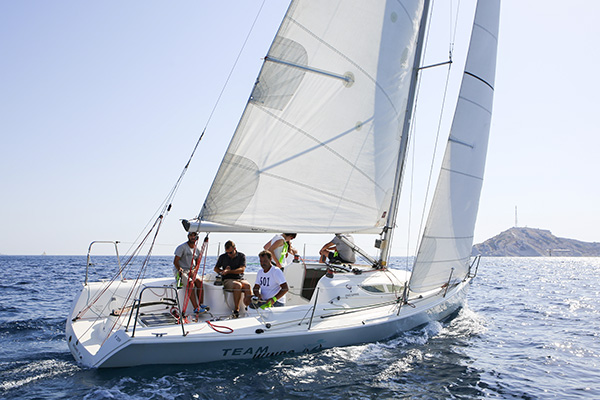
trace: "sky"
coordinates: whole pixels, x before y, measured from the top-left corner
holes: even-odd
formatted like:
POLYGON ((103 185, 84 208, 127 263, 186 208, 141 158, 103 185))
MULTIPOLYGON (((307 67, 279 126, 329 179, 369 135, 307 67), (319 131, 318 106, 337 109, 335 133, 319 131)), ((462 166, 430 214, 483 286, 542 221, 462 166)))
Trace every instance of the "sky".
MULTIPOLYGON (((124 254, 154 216, 185 165, 200 134, 207 129, 162 229, 154 254, 169 255, 186 237, 179 220, 197 215, 246 102, 265 55, 289 2, 281 0, 266 0, 253 30, 248 34, 263 0, 225 1, 127 1, 85 2, 59 0, 49 1, 0 1, 0 255, 84 255, 92 240, 119 240, 124 254), (248 40, 228 81, 229 75, 247 35, 248 40)), ((596 70, 600 56, 595 42, 600 36, 600 2, 576 0, 567 3, 551 0, 506 0, 502 1, 494 107, 487 165, 474 241, 481 242, 515 225, 515 207, 518 226, 547 229, 557 236, 586 241, 600 241, 600 189, 595 175, 600 170, 598 122, 600 83, 596 70)), ((212 234, 210 255, 218 253, 220 243, 233 238, 244 253, 254 255, 272 235, 236 235, 212 234)), ((392 255, 404 255, 419 226, 418 218, 412 218, 411 227, 396 234, 392 255)), ((295 244, 312 256, 329 237, 297 237, 295 244)), ((447 50, 426 56, 432 62, 445 61, 447 50)), ((371 238, 358 238, 359 243, 371 250, 371 238)), ((110 249, 100 248, 97 252, 110 254, 110 249)))

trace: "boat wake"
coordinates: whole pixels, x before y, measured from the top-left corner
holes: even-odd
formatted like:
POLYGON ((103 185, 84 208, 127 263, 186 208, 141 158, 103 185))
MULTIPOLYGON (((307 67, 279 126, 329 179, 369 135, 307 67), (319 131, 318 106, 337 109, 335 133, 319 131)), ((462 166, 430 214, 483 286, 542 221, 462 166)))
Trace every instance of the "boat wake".
MULTIPOLYGON (((194 393, 186 393, 181 391, 181 387, 185 387, 184 382, 178 382, 175 377, 168 377, 164 376, 157 379, 151 379, 140 377, 135 378, 129 377, 124 377, 120 378, 114 382, 110 380, 112 387, 97 387, 86 395, 84 399, 117 399, 126 398, 130 399, 171 398, 194 398, 194 393)), ((197 399, 198 395, 196 392, 195 396, 197 399)))
POLYGON ((63 374, 69 374, 82 369, 72 362, 68 361, 52 359, 49 359, 30 362, 26 361, 16 363, 4 363, 0 364, 0 369, 2 372, 2 380, 0 383, 0 390, 3 391, 13 390, 25 385, 41 379, 47 379, 56 377, 63 374))
POLYGON ((472 310, 466 305, 460 310, 457 316, 446 325, 444 325, 440 333, 440 335, 446 338, 468 338, 480 335, 486 332, 488 329, 489 322, 485 317, 472 310))

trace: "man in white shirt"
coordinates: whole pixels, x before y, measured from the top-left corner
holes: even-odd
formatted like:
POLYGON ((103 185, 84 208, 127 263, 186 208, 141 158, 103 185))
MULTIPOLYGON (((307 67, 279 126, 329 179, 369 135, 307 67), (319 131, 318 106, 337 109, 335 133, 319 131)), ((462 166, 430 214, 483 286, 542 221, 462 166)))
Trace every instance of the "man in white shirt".
POLYGON ((287 282, 283 273, 279 268, 273 266, 271 262, 272 256, 269 251, 264 250, 259 253, 259 258, 262 269, 257 273, 256 282, 253 288, 253 294, 258 300, 258 304, 253 303, 249 307, 256 308, 258 307, 265 308, 274 306, 279 307, 285 305, 280 301, 285 295, 289 289, 287 282))

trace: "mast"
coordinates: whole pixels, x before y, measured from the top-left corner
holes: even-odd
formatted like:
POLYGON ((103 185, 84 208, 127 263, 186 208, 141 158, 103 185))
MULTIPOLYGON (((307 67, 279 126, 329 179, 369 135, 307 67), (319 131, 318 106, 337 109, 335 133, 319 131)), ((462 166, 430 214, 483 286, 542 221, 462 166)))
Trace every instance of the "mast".
POLYGON ((402 130, 400 147, 397 167, 395 181, 386 224, 383 231, 381 245, 381 251, 379 263, 380 266, 386 266, 390 255, 393 232, 396 224, 399 200, 403 177, 410 130, 412 126, 412 116, 414 109, 416 89, 424 44, 425 30, 427 23, 429 11, 430 0, 425 0, 419 29, 419 33, 413 66, 413 76, 411 80, 405 118, 402 130))

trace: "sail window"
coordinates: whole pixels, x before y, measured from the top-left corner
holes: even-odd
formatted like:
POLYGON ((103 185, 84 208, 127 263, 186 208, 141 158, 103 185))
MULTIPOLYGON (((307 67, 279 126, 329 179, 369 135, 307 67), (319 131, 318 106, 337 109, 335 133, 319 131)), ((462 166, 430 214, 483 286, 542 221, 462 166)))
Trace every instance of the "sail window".
POLYGON ((305 74, 304 70, 296 68, 286 64, 295 64, 306 65, 308 60, 307 53, 303 46, 296 42, 279 36, 274 42, 253 90, 251 95, 250 102, 266 107, 274 109, 281 110, 287 105, 298 88, 305 74), (270 58, 283 61, 281 62, 268 62, 270 58))
POLYGON ((200 217, 204 217, 221 214, 223 209, 227 210, 226 217, 222 215, 220 222, 225 223, 235 223, 240 214, 242 214, 251 200, 258 186, 259 180, 258 168, 255 163, 247 158, 240 156, 226 153, 216 179, 214 180, 221 183, 214 185, 205 202, 200 217))

